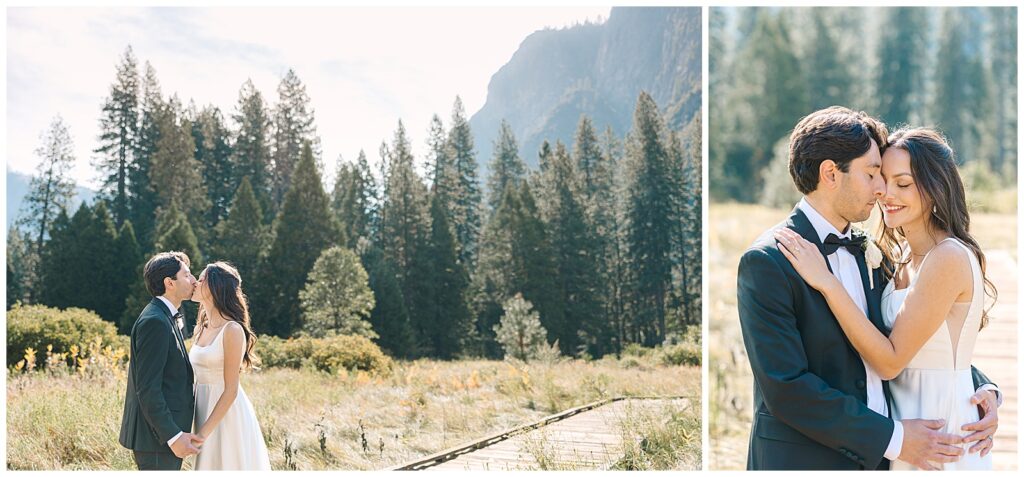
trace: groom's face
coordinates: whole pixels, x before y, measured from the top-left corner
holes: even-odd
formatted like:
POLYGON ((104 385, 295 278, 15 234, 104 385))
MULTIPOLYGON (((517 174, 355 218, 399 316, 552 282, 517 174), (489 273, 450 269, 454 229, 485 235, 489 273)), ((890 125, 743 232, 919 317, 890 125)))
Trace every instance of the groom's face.
POLYGON ((175 277, 175 280, 168 281, 169 285, 168 291, 173 292, 177 298, 183 301, 190 299, 195 291, 197 280, 191 273, 188 266, 179 262, 181 266, 175 277))
POLYGON ((861 222, 867 220, 877 200, 883 196, 885 189, 885 183, 881 173, 881 159, 877 145, 872 141, 870 150, 862 156, 851 161, 846 172, 838 171, 838 182, 839 186, 836 198, 835 209, 843 219, 849 222, 861 222))

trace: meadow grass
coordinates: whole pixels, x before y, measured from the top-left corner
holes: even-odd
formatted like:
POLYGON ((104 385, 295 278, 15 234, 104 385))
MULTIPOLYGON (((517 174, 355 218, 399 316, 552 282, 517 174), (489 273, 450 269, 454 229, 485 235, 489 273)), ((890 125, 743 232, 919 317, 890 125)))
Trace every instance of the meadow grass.
MULTIPOLYGON (((709 209, 708 242, 708 274, 710 295, 705 302, 709 308, 708 356, 705 362, 709 367, 709 411, 708 424, 710 441, 709 468, 716 470, 739 470, 745 468, 747 449, 752 413, 752 397, 753 381, 739 326, 736 299, 737 269, 741 255, 761 233, 788 217, 790 210, 774 209, 758 205, 725 203, 711 203, 709 209)), ((1016 259, 1016 215, 1012 213, 973 213, 971 231, 984 250, 1007 249, 1016 259)), ((868 230, 874 230, 869 224, 861 224, 868 230)), ((874 216, 868 223, 879 219, 874 216)))
MULTIPOLYGON (((700 396, 700 369, 693 366, 666 366, 657 359, 630 357, 628 364, 613 357, 592 361, 571 360, 522 364, 483 360, 398 362, 389 375, 347 372, 335 375, 309 369, 270 369, 242 375, 242 384, 256 410, 271 457, 272 468, 307 470, 346 469, 359 470, 380 469, 409 461, 576 406, 618 395, 675 395, 700 396)), ((11 373, 7 385, 7 468, 14 470, 135 469, 130 452, 117 444, 125 389, 124 376, 36 372, 11 373)), ((638 459, 640 468, 689 468, 700 459, 700 446, 686 445, 675 447, 694 455, 676 455, 674 460, 660 451, 655 457, 638 459)), ((684 436, 700 435, 699 410, 682 418, 684 436)), ((638 427, 630 432, 651 433, 648 429, 638 427)))

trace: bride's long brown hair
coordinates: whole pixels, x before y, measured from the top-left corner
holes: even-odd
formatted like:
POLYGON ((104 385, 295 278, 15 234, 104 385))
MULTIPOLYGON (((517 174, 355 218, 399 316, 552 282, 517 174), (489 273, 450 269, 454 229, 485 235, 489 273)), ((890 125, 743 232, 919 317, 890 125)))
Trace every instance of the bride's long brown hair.
MULTIPOLYGON (((209 264, 204 270, 206 282, 211 295, 214 307, 226 318, 241 325, 246 336, 246 347, 243 357, 243 365, 245 369, 252 369, 258 366, 260 360, 253 351, 257 338, 251 327, 247 298, 243 292, 239 272, 227 262, 219 261, 209 264)), ((207 310, 200 304, 198 315, 198 324, 201 329, 207 328, 209 319, 207 310)))
MULTIPOLYGON (((970 220, 963 182, 956 165, 954 152, 942 135, 933 129, 903 127, 889 135, 887 148, 898 148, 909 153, 911 170, 923 202, 931 202, 935 207, 927 219, 930 225, 963 242, 977 256, 981 269, 985 295, 992 299, 992 305, 983 309, 981 327, 985 328, 989 319, 988 313, 998 296, 996 288, 986 275, 986 261, 984 253, 976 240, 969 232, 970 220)), ((888 228, 882 219, 877 235, 880 248, 894 267, 886 271, 892 278, 900 267, 905 266, 909 261, 902 261, 904 254, 903 244, 906 238, 902 228, 888 228)))

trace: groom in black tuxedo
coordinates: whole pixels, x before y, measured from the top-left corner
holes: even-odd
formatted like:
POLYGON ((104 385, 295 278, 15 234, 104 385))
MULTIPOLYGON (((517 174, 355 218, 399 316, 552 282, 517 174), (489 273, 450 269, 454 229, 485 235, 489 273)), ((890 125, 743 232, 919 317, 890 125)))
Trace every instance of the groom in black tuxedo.
MULTIPOLYGON (((881 153, 888 134, 885 125, 863 113, 836 106, 815 112, 801 120, 790 137, 790 173, 804 197, 787 220, 762 234, 741 258, 738 273, 738 312, 744 340, 754 378, 754 413, 746 467, 750 470, 857 470, 888 469, 890 461, 897 458, 927 469, 929 462, 951 462, 959 459, 961 437, 938 432, 942 421, 890 419, 889 388, 854 350, 822 295, 808 285, 776 247, 773 230, 786 226, 819 247, 832 271, 876 327, 888 334, 881 319, 881 293, 888 281, 881 268, 871 268, 864 259, 865 236, 850 227, 850 223, 865 221, 886 186, 881 176, 881 153)), ((974 384, 990 410, 975 427, 994 431, 997 422, 995 399, 998 391, 983 374, 974 369, 974 384)))
POLYGON ((197 453, 204 439, 191 433, 195 406, 193 370, 189 362, 182 332, 183 319, 179 309, 183 301, 190 299, 196 287, 196 279, 189 271, 190 261, 182 252, 163 252, 152 257, 144 267, 145 284, 153 299, 142 311, 131 330, 130 358, 127 376, 127 388, 119 441, 122 446, 133 450, 135 462, 140 470, 180 470, 183 457, 197 453))

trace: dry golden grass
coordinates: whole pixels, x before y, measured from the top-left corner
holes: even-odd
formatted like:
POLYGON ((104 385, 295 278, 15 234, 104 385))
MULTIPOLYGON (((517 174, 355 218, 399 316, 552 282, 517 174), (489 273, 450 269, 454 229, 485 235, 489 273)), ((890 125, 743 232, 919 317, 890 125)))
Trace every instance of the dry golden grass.
MULTIPOLYGON (((785 219, 791 211, 746 204, 713 204, 709 208, 708 236, 709 240, 708 276, 710 295, 707 301, 709 308, 708 364, 709 368, 709 421, 710 453, 707 457, 711 470, 745 469, 747 449, 752 412, 752 378, 739 327, 736 303, 736 273, 740 257, 749 245, 765 230, 785 219)), ((1007 250, 1016 257, 1016 214, 992 214, 974 213, 972 217, 972 232, 985 250, 1007 250)))
MULTIPOLYGON (((692 366, 665 366, 655 359, 630 357, 628 362, 610 358, 589 362, 575 360, 555 363, 534 363, 518 366, 499 361, 399 362, 390 376, 375 376, 364 373, 328 374, 311 370, 272 369, 242 376, 242 384, 255 406, 271 455, 273 469, 380 469, 434 453, 455 445, 579 405, 617 395, 675 395, 700 396, 700 369, 692 366)), ((89 376, 38 372, 13 375, 7 382, 7 469, 134 469, 130 453, 117 444, 125 387, 122 375, 89 376)), ((700 463, 700 444, 665 442, 664 429, 634 429, 662 442, 650 458, 634 457, 647 468, 689 468, 700 463), (662 454, 673 445, 697 455, 678 455, 674 463, 662 454)), ((698 411, 670 422, 686 427, 686 435, 699 435, 700 424, 698 411)))

